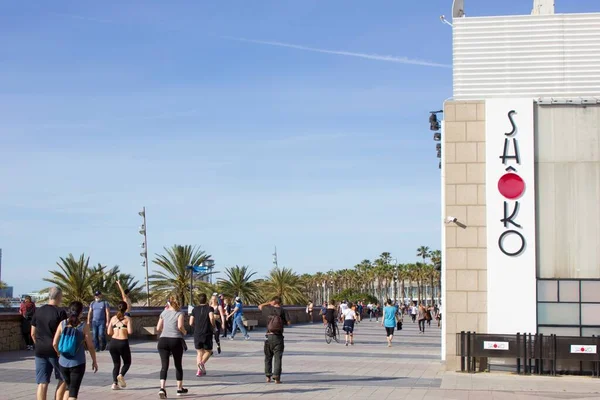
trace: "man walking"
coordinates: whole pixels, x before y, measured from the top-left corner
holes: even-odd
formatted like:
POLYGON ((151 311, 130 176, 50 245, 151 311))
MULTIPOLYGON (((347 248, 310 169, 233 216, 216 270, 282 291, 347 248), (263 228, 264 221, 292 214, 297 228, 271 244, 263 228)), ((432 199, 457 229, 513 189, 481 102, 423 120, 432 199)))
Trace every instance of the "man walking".
POLYGON ((60 373, 57 354, 53 347, 53 340, 57 329, 60 323, 67 318, 66 312, 59 308, 62 301, 62 290, 56 287, 49 288, 49 297, 48 304, 39 308, 34 315, 31 322, 31 337, 35 345, 35 363, 37 391, 37 400, 46 400, 49 382, 53 371, 58 382, 55 394, 55 400, 62 400, 65 392, 66 386, 60 373))
POLYGON ((281 306, 281 297, 275 296, 271 301, 259 305, 258 308, 262 311, 265 306, 270 306, 263 312, 268 319, 266 338, 264 347, 265 359, 265 373, 267 382, 274 380, 276 384, 281 384, 282 362, 282 357, 284 350, 284 338, 283 333, 285 325, 290 325, 289 319, 281 306))
POLYGON ((106 350, 106 346, 107 342, 106 337, 106 333, 110 319, 109 311, 110 312, 108 301, 103 300, 101 291, 95 291, 95 301, 90 304, 87 320, 88 326, 92 326, 92 336, 96 352, 106 350))
POLYGON ((213 353, 213 337, 215 329, 215 324, 214 309, 207 304, 207 295, 203 293, 199 295, 199 305, 194 308, 189 322, 194 328, 194 342, 197 353, 197 362, 198 370, 196 376, 200 377, 207 374, 205 365, 213 353))
POLYGON ((244 336, 245 340, 249 340, 250 338, 247 332, 246 328, 243 323, 243 305, 240 297, 235 297, 235 305, 234 309, 231 314, 227 315, 227 319, 233 316, 232 332, 229 340, 234 340, 238 327, 244 336))

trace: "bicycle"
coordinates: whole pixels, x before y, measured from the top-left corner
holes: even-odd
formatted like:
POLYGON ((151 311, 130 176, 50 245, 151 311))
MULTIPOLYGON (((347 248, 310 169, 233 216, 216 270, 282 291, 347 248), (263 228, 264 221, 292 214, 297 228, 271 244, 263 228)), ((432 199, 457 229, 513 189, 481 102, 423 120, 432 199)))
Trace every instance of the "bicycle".
POLYGON ((328 323, 325 329, 325 339, 327 344, 330 344, 334 339, 339 344, 338 331, 337 325, 334 321, 333 323, 328 323))

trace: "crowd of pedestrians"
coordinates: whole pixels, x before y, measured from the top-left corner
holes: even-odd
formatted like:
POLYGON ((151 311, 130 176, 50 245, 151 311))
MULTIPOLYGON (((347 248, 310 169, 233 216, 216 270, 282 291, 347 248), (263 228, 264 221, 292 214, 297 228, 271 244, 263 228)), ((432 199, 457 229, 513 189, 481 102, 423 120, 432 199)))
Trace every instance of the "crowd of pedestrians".
MULTIPOLYGON (((98 371, 96 353, 108 349, 113 362, 112 390, 120 390, 128 387, 125 378, 132 365, 132 356, 129 341, 134 329, 128 292, 118 283, 123 298, 116 306, 116 314, 111 317, 109 303, 104 300, 101 292, 95 291, 94 301, 90 305, 86 321, 82 320, 83 304, 77 301, 71 302, 66 310, 62 309, 62 292, 58 287, 50 288, 48 304, 37 309, 29 297, 21 305, 20 312, 23 317, 23 335, 30 339, 26 343, 27 348, 35 351, 35 368, 38 400, 45 400, 52 375, 58 380, 54 398, 61 400, 76 400, 86 371, 86 351, 90 353, 93 373, 98 371), (106 334, 112 338, 107 347, 106 334)), ((392 346, 395 330, 402 330, 403 315, 410 315, 413 322, 418 322, 420 333, 425 334, 425 325, 430 326, 432 320, 441 321, 441 314, 435 305, 429 306, 413 303, 400 305, 388 299, 383 307, 376 303, 342 301, 338 306, 335 302, 323 303, 320 312, 324 322, 337 337, 337 322, 341 323, 345 336, 345 346, 355 345, 355 325, 360 323, 364 312, 371 320, 380 321, 385 329, 388 348, 392 346)), ((196 352, 197 377, 208 375, 206 366, 213 353, 213 342, 217 347, 217 353, 221 353, 221 339, 229 335, 230 340, 234 340, 238 328, 246 340, 250 339, 243 322, 244 305, 240 297, 236 297, 233 305, 222 295, 215 293, 209 298, 204 294, 199 294, 199 303, 191 312, 188 323, 192 327, 196 352)), ((167 379, 170 361, 174 362, 177 396, 189 393, 183 382, 183 355, 187 348, 185 338, 187 334, 185 317, 177 298, 170 296, 157 322, 156 331, 160 333, 157 348, 161 363, 158 397, 162 399, 167 398, 167 379)), ((283 354, 285 346, 283 333, 290 320, 281 303, 281 298, 277 296, 258 307, 263 313, 267 323, 264 345, 264 371, 267 382, 281 383, 283 354)), ((313 311, 312 301, 307 308, 309 317, 313 311)))

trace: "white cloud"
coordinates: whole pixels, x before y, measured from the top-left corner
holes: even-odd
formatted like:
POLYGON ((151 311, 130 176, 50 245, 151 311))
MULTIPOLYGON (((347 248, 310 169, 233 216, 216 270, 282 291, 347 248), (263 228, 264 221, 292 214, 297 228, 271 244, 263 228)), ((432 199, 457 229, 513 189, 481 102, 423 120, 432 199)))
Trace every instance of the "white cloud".
POLYGON ((334 50, 323 49, 274 41, 270 41, 258 40, 236 37, 223 36, 224 39, 233 40, 243 42, 282 47, 306 51, 337 55, 347 56, 373 60, 404 64, 408 64, 442 68, 451 68, 451 65, 432 62, 429 61, 388 55, 383 55, 334 50))

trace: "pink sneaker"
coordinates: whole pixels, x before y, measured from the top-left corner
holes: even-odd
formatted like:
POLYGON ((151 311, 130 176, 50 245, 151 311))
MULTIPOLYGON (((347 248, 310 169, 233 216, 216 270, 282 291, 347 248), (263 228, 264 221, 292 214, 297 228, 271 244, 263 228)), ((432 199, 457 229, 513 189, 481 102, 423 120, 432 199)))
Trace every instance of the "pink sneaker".
POLYGON ((199 377, 201 377, 203 374, 201 369, 198 369, 196 376, 199 377))

